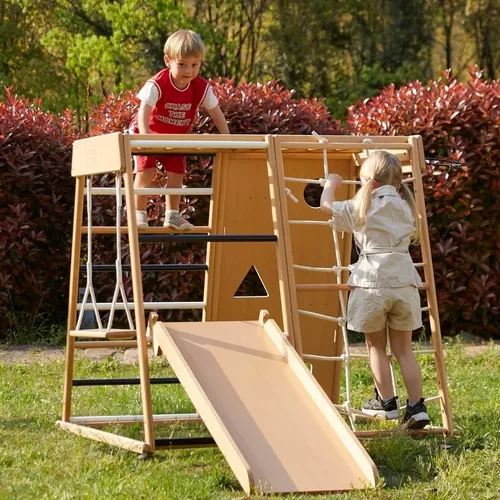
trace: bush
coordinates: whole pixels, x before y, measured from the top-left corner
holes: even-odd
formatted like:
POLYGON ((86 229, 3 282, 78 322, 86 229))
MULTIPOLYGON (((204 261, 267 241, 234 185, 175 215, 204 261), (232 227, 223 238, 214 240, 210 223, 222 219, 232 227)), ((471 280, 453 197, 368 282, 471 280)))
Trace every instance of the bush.
POLYGON ((13 94, 11 89, 6 89, 4 98, 0 103, 0 316, 0 327, 7 327, 8 318, 7 311, 21 311, 32 314, 66 310, 70 253, 71 225, 73 209, 74 184, 70 175, 71 145, 76 136, 72 129, 73 114, 68 112, 58 116, 41 110, 39 102, 19 98, 13 94))
POLYGON ((458 333, 460 329, 471 330, 485 337, 500 337, 500 231, 500 181, 498 166, 500 162, 500 81, 484 82, 479 72, 471 71, 471 79, 467 84, 459 83, 447 73, 444 78, 424 85, 417 81, 398 89, 391 85, 373 99, 357 103, 349 109, 348 124, 351 131, 356 134, 391 135, 422 135, 426 156, 451 158, 464 164, 462 169, 428 166, 424 176, 425 196, 441 322, 445 335, 458 333))

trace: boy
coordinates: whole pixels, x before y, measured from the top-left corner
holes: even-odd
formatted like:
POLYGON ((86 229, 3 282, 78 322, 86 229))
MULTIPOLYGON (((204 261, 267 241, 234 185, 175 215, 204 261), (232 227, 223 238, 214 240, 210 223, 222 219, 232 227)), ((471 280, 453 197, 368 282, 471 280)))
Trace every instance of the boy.
MULTIPOLYGON (((206 52, 206 48, 200 36, 191 30, 180 30, 171 35, 167 40, 164 47, 164 61, 167 67, 149 79, 140 91, 138 97, 141 101, 138 113, 132 122, 129 132, 144 134, 154 133, 165 134, 183 134, 189 132, 199 106, 206 109, 220 133, 229 134, 227 123, 212 89, 206 80, 198 76, 206 52)), ((181 156, 136 156, 136 173, 134 188, 150 188, 158 161, 167 173, 167 188, 182 188, 186 166, 186 158, 181 156)), ((164 226, 180 230, 189 230, 194 227, 179 214, 180 195, 167 196, 164 226)), ((148 228, 148 219, 146 211, 148 195, 135 195, 137 228, 148 228)))

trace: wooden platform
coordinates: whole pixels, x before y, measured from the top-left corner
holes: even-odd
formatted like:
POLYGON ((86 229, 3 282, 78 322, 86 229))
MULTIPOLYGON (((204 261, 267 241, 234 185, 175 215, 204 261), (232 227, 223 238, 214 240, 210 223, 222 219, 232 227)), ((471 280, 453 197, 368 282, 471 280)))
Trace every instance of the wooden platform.
POLYGON ((209 430, 247 494, 253 491, 268 493, 339 491, 376 486, 376 466, 273 320, 269 320, 262 315, 261 321, 156 323, 153 328, 154 339, 160 346, 209 430))

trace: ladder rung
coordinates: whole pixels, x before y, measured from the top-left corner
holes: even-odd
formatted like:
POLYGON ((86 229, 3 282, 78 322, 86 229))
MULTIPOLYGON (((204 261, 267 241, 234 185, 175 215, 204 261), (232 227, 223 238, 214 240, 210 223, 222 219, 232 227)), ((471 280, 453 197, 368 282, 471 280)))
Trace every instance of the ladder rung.
POLYGON ((349 291, 350 287, 346 284, 334 284, 331 283, 327 284, 300 284, 296 285, 297 292, 298 291, 349 291))
MULTIPOLYGON (((141 272, 168 272, 191 271, 208 271, 208 265, 204 264, 141 264, 141 272)), ((97 272, 116 272, 116 265, 111 264, 109 265, 97 264, 92 266, 92 271, 97 272)), ((125 264, 121 266, 123 271, 126 272, 131 271, 131 264, 125 264)), ((80 265, 80 271, 84 273, 86 272, 86 265, 80 265)))
POLYGON ((87 329, 83 330, 71 330, 69 335, 73 337, 88 338, 117 339, 131 339, 136 337, 136 331, 132 330, 112 329, 109 331, 98 329, 87 329))
POLYGON ((199 447, 216 446, 215 440, 211 437, 194 437, 190 438, 175 438, 155 439, 155 449, 168 448, 184 448, 199 447))
MULTIPOLYGON (((144 415, 121 415, 107 416, 87 416, 71 417, 70 422, 75 424, 89 426, 96 426, 116 424, 129 425, 144 422, 144 415)), ((195 413, 191 414, 157 414, 152 416, 154 424, 174 424, 182 422, 193 422, 197 423, 202 421, 201 417, 198 414, 195 413)))
MULTIPOLYGON (((160 226, 153 226, 148 228, 138 229, 138 234, 158 234, 197 233, 210 233, 211 229, 209 226, 195 226, 193 229, 185 231, 185 230, 182 231, 171 228, 160 226)), ((92 226, 92 234, 116 234, 116 226, 92 226)), ((120 234, 128 234, 128 226, 120 226, 120 234)), ((88 230, 88 226, 82 226, 82 234, 87 234, 88 230)))
MULTIPOLYGON (((99 386, 122 385, 140 385, 140 378, 120 378, 118 379, 74 379, 71 384, 76 387, 79 386, 99 386)), ((178 384, 180 383, 178 377, 167 377, 163 378, 150 378, 150 385, 161 385, 178 384)))
POLYGON ((206 234, 178 234, 158 235, 139 235, 139 242, 224 242, 242 242, 246 243, 257 242, 277 242, 277 236, 273 234, 206 234))

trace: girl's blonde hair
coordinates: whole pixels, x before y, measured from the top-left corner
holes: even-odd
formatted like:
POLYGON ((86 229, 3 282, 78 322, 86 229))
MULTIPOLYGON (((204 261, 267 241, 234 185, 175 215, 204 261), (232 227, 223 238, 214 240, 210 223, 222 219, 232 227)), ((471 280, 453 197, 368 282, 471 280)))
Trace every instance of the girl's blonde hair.
POLYGON ((179 30, 171 35, 167 40, 164 47, 164 55, 172 60, 177 60, 186 57, 199 57, 203 60, 205 57, 206 51, 206 47, 199 35, 193 31, 189 30, 179 30))
POLYGON ((406 184, 402 182, 402 166, 400 160, 392 153, 382 150, 378 150, 372 152, 364 162, 361 169, 369 179, 367 183, 363 185, 354 198, 354 204, 357 215, 361 223, 364 224, 366 220, 366 216, 371 206, 372 197, 372 193, 375 188, 374 182, 378 188, 385 185, 390 185, 400 192, 401 197, 407 202, 412 212, 415 222, 415 233, 412 239, 413 244, 417 244, 420 240, 419 220, 413 193, 406 184))

